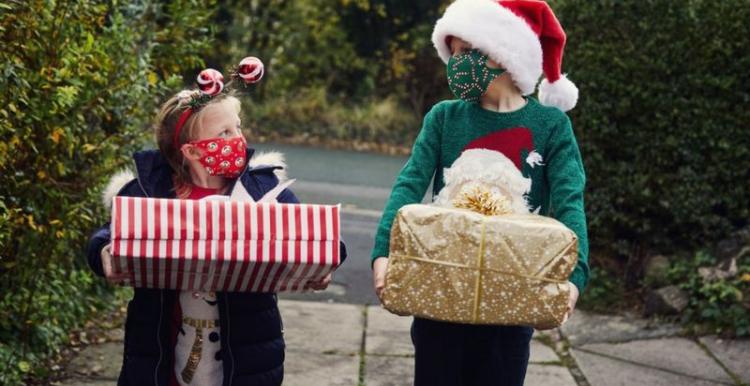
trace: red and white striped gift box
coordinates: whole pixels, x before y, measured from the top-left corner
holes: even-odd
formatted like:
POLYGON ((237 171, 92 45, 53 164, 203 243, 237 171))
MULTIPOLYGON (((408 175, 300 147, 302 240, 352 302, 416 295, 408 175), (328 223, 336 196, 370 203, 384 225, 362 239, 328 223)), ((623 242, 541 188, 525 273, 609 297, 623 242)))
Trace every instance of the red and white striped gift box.
POLYGON ((256 203, 233 201, 191 200, 114 197, 111 228, 114 271, 127 273, 126 285, 142 288, 161 288, 185 290, 263 292, 297 292, 306 290, 305 283, 322 279, 340 264, 339 243, 340 206, 299 204, 256 203))

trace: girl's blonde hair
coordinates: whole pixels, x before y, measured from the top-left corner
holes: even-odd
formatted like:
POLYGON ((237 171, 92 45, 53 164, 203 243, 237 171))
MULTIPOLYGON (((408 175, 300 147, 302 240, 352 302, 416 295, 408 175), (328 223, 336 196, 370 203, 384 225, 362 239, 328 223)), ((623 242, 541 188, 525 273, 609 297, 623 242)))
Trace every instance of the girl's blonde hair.
POLYGON ((159 150, 169 163, 173 171, 173 184, 177 198, 185 198, 191 193, 191 180, 189 166, 187 165, 180 149, 182 145, 196 139, 199 128, 202 126, 203 114, 206 106, 224 102, 230 103, 239 114, 241 106, 240 102, 232 93, 222 93, 210 99, 208 103, 194 111, 186 121, 181 129, 177 144, 174 140, 176 125, 181 115, 189 106, 190 96, 199 94, 199 90, 183 90, 173 96, 162 105, 156 119, 155 126, 155 137, 159 150))

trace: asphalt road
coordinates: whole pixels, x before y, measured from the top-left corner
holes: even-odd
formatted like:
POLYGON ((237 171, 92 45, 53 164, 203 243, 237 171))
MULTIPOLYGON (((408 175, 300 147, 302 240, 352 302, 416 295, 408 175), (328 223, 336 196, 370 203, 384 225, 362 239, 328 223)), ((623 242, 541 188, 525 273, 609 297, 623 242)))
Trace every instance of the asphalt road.
POLYGON ((379 304, 373 292, 370 259, 374 236, 381 212, 389 196, 393 182, 406 161, 407 157, 398 157, 362 152, 335 150, 276 144, 259 144, 255 147, 260 151, 279 151, 284 154, 287 162, 289 176, 297 181, 290 187, 302 202, 324 204, 342 204, 342 237, 347 246, 348 258, 334 274, 333 282, 326 291, 301 294, 279 294, 282 298, 358 304, 379 304))

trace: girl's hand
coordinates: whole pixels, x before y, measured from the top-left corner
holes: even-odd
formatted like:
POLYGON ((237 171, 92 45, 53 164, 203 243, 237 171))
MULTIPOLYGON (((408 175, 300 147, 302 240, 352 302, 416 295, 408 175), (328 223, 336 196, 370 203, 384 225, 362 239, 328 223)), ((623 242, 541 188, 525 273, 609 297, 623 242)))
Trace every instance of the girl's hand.
POLYGON ((332 280, 332 273, 330 273, 327 275, 319 281, 315 282, 308 282, 306 286, 314 290, 325 290, 328 286, 332 280))
POLYGON ((111 250, 111 243, 103 247, 101 253, 101 257, 104 274, 107 281, 112 284, 122 284, 127 276, 126 274, 122 273, 115 273, 113 269, 111 250))
POLYGON ((382 304, 382 293, 385 287, 385 278, 387 270, 388 264, 388 258, 384 257, 379 257, 374 260, 373 265, 373 284, 375 292, 382 304))

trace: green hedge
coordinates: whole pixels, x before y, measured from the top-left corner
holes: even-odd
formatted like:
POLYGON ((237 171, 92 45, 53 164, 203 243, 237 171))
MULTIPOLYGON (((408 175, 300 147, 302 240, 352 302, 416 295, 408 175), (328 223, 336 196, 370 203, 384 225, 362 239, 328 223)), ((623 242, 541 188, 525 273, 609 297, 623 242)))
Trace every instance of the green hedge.
POLYGON ((356 141, 375 143, 399 144, 404 143, 410 146, 421 123, 419 118, 409 109, 399 104, 396 98, 364 101, 354 104, 332 98, 326 94, 326 90, 321 88, 299 90, 296 94, 270 98, 258 103, 245 101, 243 111, 245 116, 244 120, 252 130, 253 134, 271 138, 293 138, 301 136, 313 139, 356 141))
POLYGON ((181 85, 182 79, 171 74, 202 64, 197 54, 207 50, 209 32, 205 26, 213 1, 129 2, 61 0, 53 1, 33 0, 0 3, 0 40, 4 41, 0 55, 0 197, 0 385, 11 385, 48 375, 45 360, 56 354, 71 330, 81 326, 87 319, 112 305, 112 290, 92 275, 83 259, 83 247, 91 230, 105 221, 106 214, 99 203, 97 190, 114 171, 128 163, 129 152, 142 144, 143 134, 166 90, 181 85))
POLYGON ((602 247, 615 246, 617 252, 630 256, 656 250, 666 252, 703 247, 723 238, 733 229, 746 226, 750 217, 750 107, 750 2, 743 0, 708 1, 704 0, 675 1, 671 0, 558 0, 551 3, 568 34, 568 42, 563 67, 579 87, 581 99, 571 114, 581 147, 588 176, 587 210, 589 215, 592 245, 602 247))

